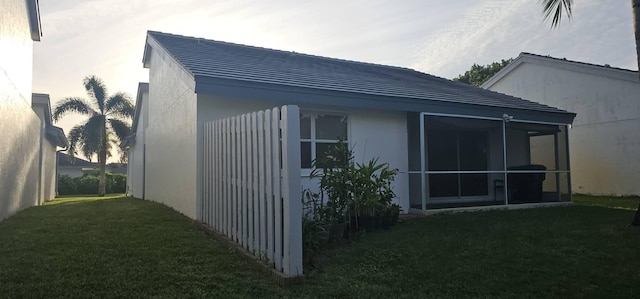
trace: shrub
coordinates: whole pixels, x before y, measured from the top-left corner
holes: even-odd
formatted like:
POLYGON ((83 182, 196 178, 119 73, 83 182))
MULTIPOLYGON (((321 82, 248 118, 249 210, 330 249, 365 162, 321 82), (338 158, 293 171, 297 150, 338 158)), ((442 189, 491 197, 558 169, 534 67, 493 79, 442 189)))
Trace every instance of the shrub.
POLYGON ((58 194, 61 195, 68 195, 77 194, 77 188, 75 180, 67 175, 59 175, 58 178, 58 194))
POLYGON ((123 174, 113 174, 112 177, 112 183, 111 187, 112 191, 111 193, 125 193, 126 191, 127 176, 123 174))
POLYGON ((80 178, 79 179, 79 183, 77 186, 77 193, 80 194, 97 194, 98 192, 99 181, 99 177, 91 175, 87 175, 80 178))

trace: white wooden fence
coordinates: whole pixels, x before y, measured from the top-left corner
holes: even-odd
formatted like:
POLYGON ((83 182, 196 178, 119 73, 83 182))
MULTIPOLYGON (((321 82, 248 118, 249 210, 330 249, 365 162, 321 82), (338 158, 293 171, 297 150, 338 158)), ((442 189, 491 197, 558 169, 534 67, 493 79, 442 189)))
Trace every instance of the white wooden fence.
POLYGON ((226 235, 254 255, 271 263, 277 270, 289 275, 302 275, 302 220, 300 154, 300 131, 299 110, 297 106, 285 106, 264 111, 255 112, 211 122, 205 124, 203 144, 204 148, 202 204, 202 221, 219 232, 226 235))

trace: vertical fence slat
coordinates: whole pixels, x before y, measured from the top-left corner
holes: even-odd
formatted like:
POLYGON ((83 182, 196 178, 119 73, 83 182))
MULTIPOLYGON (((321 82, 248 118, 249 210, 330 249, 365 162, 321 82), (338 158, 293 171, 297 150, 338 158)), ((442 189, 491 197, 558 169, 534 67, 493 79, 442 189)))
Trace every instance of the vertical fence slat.
POLYGON ((216 230, 222 231, 222 199, 221 201, 222 193, 222 165, 221 161, 222 133, 222 121, 215 121, 216 128, 215 147, 215 154, 216 162, 214 167, 215 179, 214 183, 215 193, 214 191, 215 197, 216 207, 215 211, 216 223, 216 230))
POLYGON ((252 177, 252 184, 251 188, 252 192, 252 206, 251 219, 253 219, 253 233, 252 238, 253 248, 254 254, 259 256, 260 252, 259 243, 260 222, 259 215, 260 211, 258 197, 259 197, 258 188, 258 164, 257 131, 257 112, 253 112, 251 115, 251 143, 252 153, 251 157, 252 161, 252 169, 251 173, 252 177))
MULTIPOLYGON (((214 190, 212 185, 215 179, 215 175, 213 169, 215 162, 214 145, 210 143, 208 152, 209 158, 209 163, 208 167, 209 177, 208 187, 209 191, 209 211, 207 211, 208 216, 209 220, 209 225, 215 228, 215 219, 213 214, 213 210, 215 210, 215 193, 212 191, 214 190)), ((209 138, 216 138, 213 137, 215 130, 215 124, 209 122, 209 138)))
MULTIPOLYGON (((266 198, 265 194, 266 190, 265 181, 265 153, 264 138, 265 134, 264 130, 265 126, 264 121, 264 111, 259 111, 257 115, 257 126, 256 130, 258 135, 257 145, 258 163, 258 186, 259 216, 259 230, 260 242, 259 247, 262 254, 266 254, 267 250, 266 243, 267 238, 266 219, 266 198)), ((266 257, 262 255, 261 258, 266 257)))
POLYGON ((208 210, 208 197, 209 193, 207 188, 208 180, 208 173, 207 169, 209 162, 207 152, 210 142, 208 138, 208 124, 204 124, 204 131, 203 135, 205 139, 204 142, 203 155, 203 159, 204 167, 203 165, 202 183, 203 181, 202 188, 202 193, 201 197, 203 198, 201 205, 201 209, 199 217, 201 222, 208 224, 208 220, 206 217, 206 213, 208 210))
POLYGON ((239 200, 240 191, 239 158, 240 149, 239 142, 239 117, 232 118, 233 128, 233 139, 232 143, 233 147, 233 163, 233 173, 234 191, 232 208, 233 222, 233 236, 235 241, 239 243, 240 239, 239 235, 240 231, 239 226, 239 221, 240 213, 239 208, 240 198, 239 200))
POLYGON ((255 248, 253 240, 254 231, 253 222, 254 222, 253 215, 253 197, 252 188, 253 184, 252 165, 251 161, 253 157, 252 149, 253 149, 252 145, 251 130, 252 126, 251 121, 251 114, 246 114, 245 124, 245 128, 246 148, 245 150, 247 157, 245 168, 246 168, 246 185, 245 189, 247 190, 246 203, 247 208, 246 212, 247 222, 246 220, 247 228, 247 250, 250 252, 255 254, 255 248))
POLYGON ((267 214, 266 218, 267 224, 267 258, 273 263, 275 259, 274 256, 275 251, 274 246, 275 242, 274 237, 275 237, 274 226, 275 221, 273 212, 274 210, 273 181, 273 170, 274 164, 272 158, 272 140, 271 135, 272 129, 272 112, 268 110, 265 113, 265 168, 266 184, 265 199, 267 206, 266 210, 267 214))
POLYGON ((245 115, 241 115, 240 120, 240 185, 241 189, 240 202, 240 236, 241 240, 240 243, 243 248, 247 249, 246 228, 247 228, 246 221, 246 179, 246 146, 245 115))
POLYGON ((226 220, 225 235, 231 236, 231 223, 232 223, 230 203, 231 201, 231 190, 232 186, 231 181, 231 161, 230 157, 231 153, 230 136, 231 129, 230 124, 230 119, 224 119, 225 125, 225 175, 226 180, 225 189, 225 198, 226 220))
MULTIPOLYGON (((215 148, 214 144, 211 143, 208 150, 209 160, 208 170, 209 174, 209 180, 208 184, 209 194, 208 198, 209 200, 209 208, 208 215, 210 226, 215 227, 215 222, 216 220, 212 212, 216 209, 215 202, 215 195, 213 183, 215 182, 215 173, 212 171, 215 166, 215 153, 214 155, 215 148)), ((215 138, 215 123, 209 123, 209 130, 208 135, 210 139, 215 138)))
POLYGON ((275 231, 274 240, 274 261, 276 269, 282 270, 282 209, 281 186, 281 168, 280 161, 281 157, 280 146, 280 112, 278 108, 273 108, 272 127, 272 160, 274 163, 273 167, 274 207, 274 227, 275 231))

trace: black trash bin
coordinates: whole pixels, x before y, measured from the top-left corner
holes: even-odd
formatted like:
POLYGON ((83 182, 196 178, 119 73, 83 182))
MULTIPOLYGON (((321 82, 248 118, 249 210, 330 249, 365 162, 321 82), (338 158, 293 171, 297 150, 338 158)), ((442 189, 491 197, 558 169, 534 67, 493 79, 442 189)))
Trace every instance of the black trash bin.
MULTIPOLYGON (((541 202, 543 199, 543 183, 546 177, 546 173, 508 173, 508 186, 510 197, 510 202, 541 202)), ((507 169, 510 171, 545 171, 548 169, 543 165, 539 165, 531 164, 529 165, 525 165, 510 167, 507 169)))

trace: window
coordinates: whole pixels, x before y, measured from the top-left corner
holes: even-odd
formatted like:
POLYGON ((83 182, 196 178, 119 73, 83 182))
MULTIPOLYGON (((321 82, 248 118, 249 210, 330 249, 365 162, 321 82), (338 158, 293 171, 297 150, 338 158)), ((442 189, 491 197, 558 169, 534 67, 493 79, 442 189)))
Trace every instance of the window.
POLYGON ((302 113, 300 118, 301 146, 301 167, 307 169, 311 168, 312 161, 318 157, 325 153, 326 149, 340 140, 347 141, 347 116, 338 114, 306 113, 302 113))

